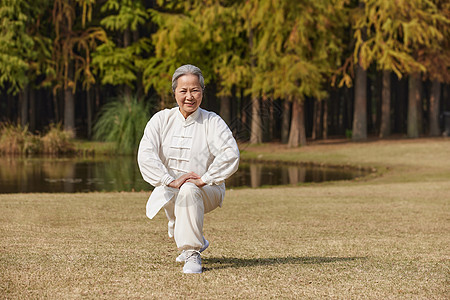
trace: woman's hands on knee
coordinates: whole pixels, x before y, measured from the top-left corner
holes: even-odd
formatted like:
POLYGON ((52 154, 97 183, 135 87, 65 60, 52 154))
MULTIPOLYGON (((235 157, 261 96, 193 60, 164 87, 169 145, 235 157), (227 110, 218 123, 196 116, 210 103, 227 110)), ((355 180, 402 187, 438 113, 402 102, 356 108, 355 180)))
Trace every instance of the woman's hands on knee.
POLYGON ((200 187, 204 186, 205 184, 200 178, 200 176, 194 172, 190 172, 183 175, 171 182, 168 186, 170 187, 179 189, 185 182, 191 182, 195 184, 200 187), (204 184, 202 185, 198 185, 202 183, 204 184))
POLYGON ((185 182, 189 182, 194 184, 198 187, 200 188, 206 185, 206 182, 205 184, 199 176, 198 178, 195 178, 189 179, 185 182))

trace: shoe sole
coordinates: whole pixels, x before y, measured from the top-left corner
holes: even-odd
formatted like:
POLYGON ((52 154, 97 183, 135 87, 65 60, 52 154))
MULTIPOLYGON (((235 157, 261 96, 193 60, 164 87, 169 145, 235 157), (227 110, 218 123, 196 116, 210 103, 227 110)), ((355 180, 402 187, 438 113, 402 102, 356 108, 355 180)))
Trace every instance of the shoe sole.
POLYGON ((203 272, 201 271, 197 272, 190 270, 185 270, 187 271, 183 270, 183 273, 188 274, 200 274, 203 272))

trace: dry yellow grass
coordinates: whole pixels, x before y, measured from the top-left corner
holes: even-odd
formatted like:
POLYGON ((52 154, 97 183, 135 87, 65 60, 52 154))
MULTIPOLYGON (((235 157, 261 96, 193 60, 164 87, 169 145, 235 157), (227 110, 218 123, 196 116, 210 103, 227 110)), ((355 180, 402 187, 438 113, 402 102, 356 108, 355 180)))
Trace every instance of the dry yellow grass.
POLYGON ((450 141, 446 139, 434 139, 331 145, 316 145, 293 150, 278 146, 276 154, 271 154, 270 146, 248 147, 243 156, 347 165, 374 166, 384 170, 382 175, 361 180, 274 188, 228 190, 223 208, 206 216, 205 236, 211 241, 211 246, 203 255, 204 273, 200 275, 181 274, 181 265, 174 262, 177 253, 173 242, 166 237, 166 222, 162 212, 153 220, 146 219, 144 210, 147 193, 35 194, 0 195, 0 297, 6 299, 34 299, 38 298, 61 299, 144 299, 177 298, 225 299, 233 298, 351 299, 449 299, 449 264, 450 141))

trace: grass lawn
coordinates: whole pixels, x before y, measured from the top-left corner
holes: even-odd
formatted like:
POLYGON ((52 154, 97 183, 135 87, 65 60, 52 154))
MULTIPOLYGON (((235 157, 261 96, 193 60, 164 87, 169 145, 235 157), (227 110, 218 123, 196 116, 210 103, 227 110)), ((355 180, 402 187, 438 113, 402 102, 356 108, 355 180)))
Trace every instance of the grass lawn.
POLYGON ((77 298, 114 299, 146 299, 173 298, 224 299, 272 298, 313 299, 321 298, 344 299, 450 299, 449 251, 450 247, 450 138, 379 141, 363 143, 348 142, 317 144, 291 150, 280 145, 242 146, 242 157, 248 159, 308 162, 376 168, 378 173, 362 179, 350 181, 256 189, 229 189, 223 207, 207 215, 205 222, 205 236, 212 242, 203 257, 204 274, 188 275, 181 273, 182 265, 175 262, 177 252, 173 241, 166 236, 167 224, 162 211, 152 220, 145 218, 146 193, 34 194, 0 195, 0 298, 5 299, 73 299, 77 298))

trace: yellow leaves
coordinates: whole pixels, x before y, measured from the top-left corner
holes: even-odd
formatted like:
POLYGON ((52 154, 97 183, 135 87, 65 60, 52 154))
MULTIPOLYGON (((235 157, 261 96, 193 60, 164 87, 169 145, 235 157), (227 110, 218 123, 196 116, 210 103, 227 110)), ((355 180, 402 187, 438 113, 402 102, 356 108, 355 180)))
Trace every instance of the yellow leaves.
MULTIPOLYGON (((411 0, 407 1, 401 0, 365 0, 364 14, 361 14, 361 9, 355 9, 353 13, 354 21, 354 37, 355 45, 353 51, 353 60, 365 68, 375 61, 381 69, 388 69, 393 71, 399 76, 417 70, 426 71, 425 67, 416 60, 421 49, 427 49, 442 48, 442 42, 444 38, 444 32, 449 30, 449 18, 444 16, 447 12, 438 10, 435 1, 421 0, 411 0)), ((344 79, 341 83, 349 81, 344 79)))

